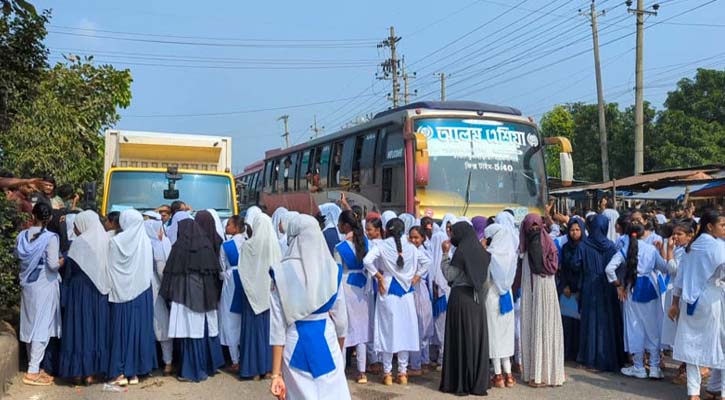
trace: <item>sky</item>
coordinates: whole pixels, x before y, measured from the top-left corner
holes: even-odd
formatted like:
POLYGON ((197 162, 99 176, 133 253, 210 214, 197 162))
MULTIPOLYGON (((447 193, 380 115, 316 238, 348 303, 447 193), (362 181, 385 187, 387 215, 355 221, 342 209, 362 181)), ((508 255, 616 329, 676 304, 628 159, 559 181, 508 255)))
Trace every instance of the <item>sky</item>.
MULTIPOLYGON (((447 100, 469 100, 513 106, 537 120, 556 104, 579 101, 596 103, 596 92, 590 20, 578 10, 589 11, 590 0, 452 0, 445 2, 397 0, 337 1, 326 0, 265 2, 239 1, 194 2, 188 1, 33 1, 37 9, 53 9, 46 41, 52 63, 63 61, 63 54, 94 55, 95 63, 130 69, 133 78, 131 107, 121 110, 117 129, 232 136, 234 173, 264 156, 264 151, 284 146, 282 115, 289 115, 290 143, 301 143, 312 137, 315 118, 322 135, 333 133, 346 124, 390 107, 391 82, 375 78, 383 72, 379 64, 390 56, 389 49, 376 46, 395 28, 398 56, 404 58, 413 101, 440 100, 440 73, 447 73, 447 100)), ((644 63, 645 99, 659 109, 680 78, 693 77, 698 67, 725 69, 725 0, 645 0, 645 9, 652 12, 654 3, 660 3, 657 15, 646 17, 644 34, 644 63)), ((599 35, 605 101, 628 107, 634 103, 635 19, 621 0, 597 0, 599 35)))

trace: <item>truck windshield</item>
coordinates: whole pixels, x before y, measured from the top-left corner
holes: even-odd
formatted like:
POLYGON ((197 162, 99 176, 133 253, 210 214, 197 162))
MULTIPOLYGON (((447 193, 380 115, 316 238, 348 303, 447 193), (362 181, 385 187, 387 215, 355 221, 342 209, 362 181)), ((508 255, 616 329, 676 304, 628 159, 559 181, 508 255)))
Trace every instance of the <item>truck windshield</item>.
MULTIPOLYGON (((107 212, 120 211, 130 208, 134 208, 141 211, 155 209, 163 204, 168 204, 176 199, 164 199, 164 190, 168 188, 168 182, 164 172, 130 171, 116 171, 111 173, 109 185, 107 212)), ((189 205, 195 210, 210 209, 216 209, 221 218, 229 218, 233 212, 232 182, 228 177, 213 175, 180 173, 184 178, 176 182, 176 188, 179 192, 179 200, 183 201, 189 205)))
POLYGON ((430 160, 430 178, 427 190, 444 192, 459 198, 464 202, 483 204, 492 203, 511 203, 526 207, 542 207, 545 193, 545 173, 542 148, 535 128, 524 124, 491 120, 475 119, 440 118, 416 120, 416 131, 423 134, 427 137, 430 160))

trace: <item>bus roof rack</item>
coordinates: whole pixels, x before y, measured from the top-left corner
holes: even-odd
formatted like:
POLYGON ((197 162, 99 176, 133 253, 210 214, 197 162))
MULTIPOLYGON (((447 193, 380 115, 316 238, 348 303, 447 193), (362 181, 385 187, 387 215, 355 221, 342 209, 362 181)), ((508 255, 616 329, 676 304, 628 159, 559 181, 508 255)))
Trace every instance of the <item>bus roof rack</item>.
POLYGON ((521 111, 512 107, 495 105, 471 101, 465 101, 455 100, 453 101, 426 101, 416 102, 393 109, 387 110, 376 114, 373 118, 378 118, 403 110, 415 109, 448 110, 471 111, 489 113, 496 113, 520 116, 522 115, 521 111))

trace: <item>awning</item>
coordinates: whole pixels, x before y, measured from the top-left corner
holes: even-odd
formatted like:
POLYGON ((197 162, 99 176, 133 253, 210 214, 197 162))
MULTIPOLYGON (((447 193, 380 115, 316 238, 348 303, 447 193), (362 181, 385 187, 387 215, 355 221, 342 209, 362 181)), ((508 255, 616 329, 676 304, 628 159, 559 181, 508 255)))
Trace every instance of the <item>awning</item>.
POLYGON ((690 194, 703 188, 710 184, 694 184, 696 185, 682 185, 672 186, 652 191, 632 195, 624 197, 627 199, 652 200, 673 201, 679 201, 683 199, 688 186, 690 194))
POLYGON ((702 188, 695 190, 691 190, 690 196, 695 197, 720 197, 725 196, 725 179, 705 184, 702 188))

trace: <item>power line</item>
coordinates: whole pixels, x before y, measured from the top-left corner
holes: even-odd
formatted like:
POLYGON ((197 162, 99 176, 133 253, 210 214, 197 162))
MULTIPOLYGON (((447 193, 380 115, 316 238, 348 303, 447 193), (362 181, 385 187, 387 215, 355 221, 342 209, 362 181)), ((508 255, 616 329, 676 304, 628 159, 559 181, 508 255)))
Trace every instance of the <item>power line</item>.
MULTIPOLYGON (((138 115, 124 115, 123 118, 165 118, 188 117, 196 117, 217 116, 230 115, 247 114, 260 112, 286 110, 287 109, 301 108, 318 105, 335 103, 342 101, 348 100, 352 97, 344 97, 346 98, 341 98, 314 102, 267 108, 249 109, 225 112, 194 113, 178 114, 160 114, 138 115)), ((353 98, 366 97, 368 96, 358 96, 353 98)))
POLYGON ((280 42, 305 43, 303 42, 322 43, 346 43, 350 42, 355 43, 375 44, 378 39, 301 39, 297 38, 293 39, 279 39, 247 38, 218 37, 200 36, 194 36, 161 34, 138 32, 119 31, 88 28, 73 27, 50 24, 48 25, 54 28, 75 31, 89 32, 93 33, 97 32, 122 35, 165 38, 180 39, 223 41, 256 42, 271 43, 280 42))
MULTIPOLYGON (((237 70, 324 70, 347 69, 365 68, 374 66, 376 64, 342 65, 301 65, 273 66, 223 65, 209 65, 187 64, 172 64, 162 63, 140 62, 112 59, 100 58, 93 58, 98 64, 108 64, 134 66, 143 66, 169 68, 200 69, 237 70)), ((54 61, 64 61, 65 57, 55 56, 54 61)))
POLYGON ((363 43, 342 43, 338 44, 334 43, 324 44, 326 43, 312 44, 297 44, 293 43, 281 44, 230 43, 219 43, 195 41, 168 40, 136 38, 102 35, 98 35, 57 31, 53 30, 48 30, 49 33, 79 37, 84 37, 146 43, 193 46, 218 47, 262 48, 286 48, 309 49, 341 49, 364 48, 370 48, 375 44, 363 43))

